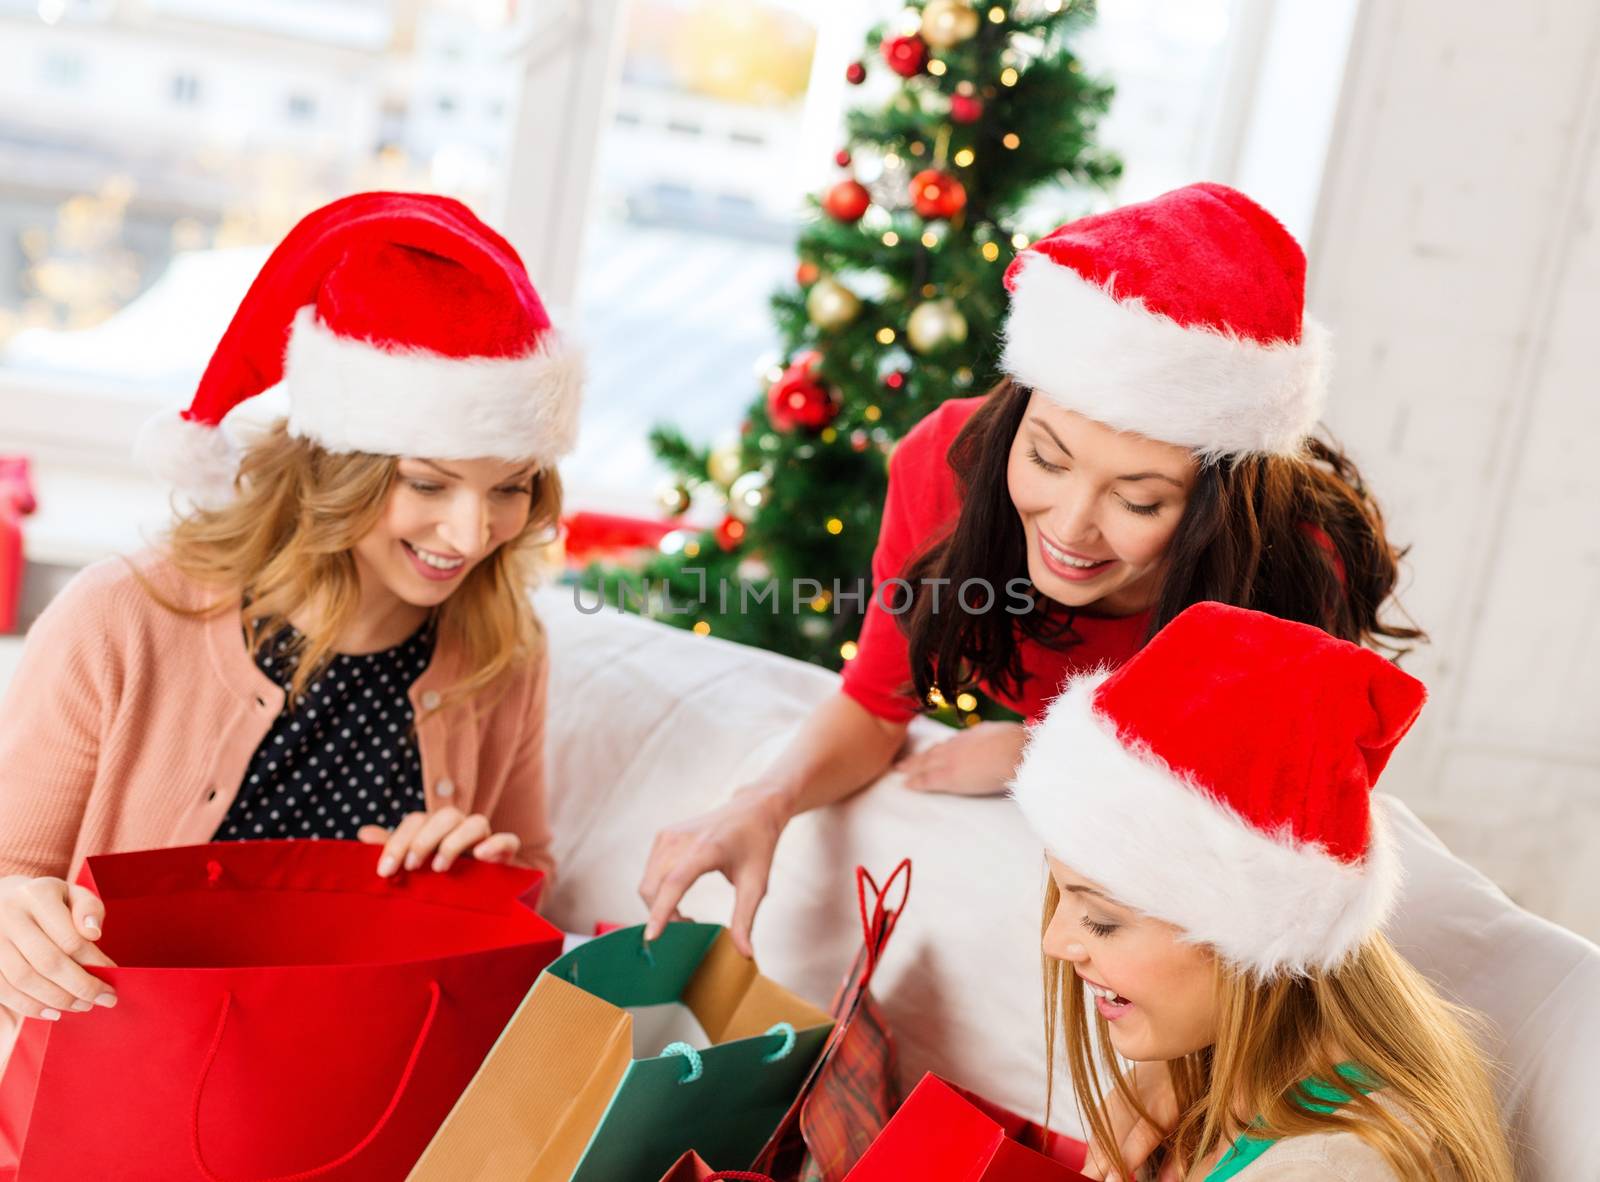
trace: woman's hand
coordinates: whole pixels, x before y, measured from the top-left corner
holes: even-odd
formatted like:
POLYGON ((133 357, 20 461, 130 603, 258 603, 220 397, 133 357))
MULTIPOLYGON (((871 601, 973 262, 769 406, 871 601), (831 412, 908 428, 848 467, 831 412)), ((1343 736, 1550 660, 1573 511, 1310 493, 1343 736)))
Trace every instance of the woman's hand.
POLYGON ((906 786, 916 791, 976 796, 1001 795, 1020 761, 1027 730, 1021 723, 985 721, 957 732, 954 736, 920 752, 901 758, 892 767, 904 775, 906 786))
POLYGON ((402 866, 407 870, 416 870, 431 858, 431 868, 437 872, 447 871, 464 852, 481 862, 505 863, 512 861, 520 850, 520 837, 510 832, 493 833, 487 817, 481 814, 464 814, 458 809, 447 807, 432 813, 419 812, 408 814, 392 832, 376 825, 365 826, 358 833, 359 841, 385 845, 376 870, 383 878, 395 874, 402 866))
POLYGON ((739 952, 753 958, 751 935, 755 914, 766 892, 778 840, 791 815, 782 792, 759 785, 739 791, 728 803, 699 817, 662 830, 656 835, 638 891, 650 912, 644 939, 653 941, 674 916, 684 895, 699 878, 714 871, 722 873, 735 887, 736 899, 729 931, 739 952))
POLYGON ((112 988, 86 971, 86 967, 116 967, 93 943, 100 938, 104 912, 103 903, 89 890, 56 878, 17 876, 0 879, 0 1004, 22 1016, 59 1020, 63 1011, 88 1012, 95 1004, 109 1008, 117 1003, 112 988))
MULTIPOLYGON (((1113 1136, 1117 1139, 1125 1167, 1136 1173, 1176 1125, 1178 1117, 1177 1102, 1167 1065, 1163 1062, 1153 1061, 1135 1064, 1128 1074, 1140 1103, 1156 1122, 1145 1121, 1115 1089, 1106 1098, 1107 1112, 1113 1136)), ((1115 1171, 1114 1160, 1104 1147, 1091 1139, 1083 1174, 1097 1182, 1132 1182, 1115 1171)), ((1176 1163, 1168 1161, 1163 1166, 1155 1182, 1179 1182, 1180 1174, 1176 1163)))

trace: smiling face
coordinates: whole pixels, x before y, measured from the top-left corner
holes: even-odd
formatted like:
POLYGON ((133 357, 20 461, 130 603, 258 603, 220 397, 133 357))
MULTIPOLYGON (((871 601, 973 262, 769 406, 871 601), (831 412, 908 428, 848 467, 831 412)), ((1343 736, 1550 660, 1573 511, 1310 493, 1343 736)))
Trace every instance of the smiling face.
POLYGON ((431 608, 445 601, 462 583, 467 573, 523 531, 529 521, 537 465, 490 459, 439 461, 405 458, 399 461, 385 510, 376 525, 355 544, 354 552, 365 592, 381 589, 411 607, 431 608))
POLYGON ((1134 1061, 1172 1060, 1214 1044, 1219 1020, 1216 958, 1208 948, 1182 940, 1180 930, 1122 905, 1053 857, 1048 862, 1061 898, 1042 941, 1045 955, 1065 963, 1094 994, 1096 1009, 1106 1021, 1112 1046, 1121 1056, 1134 1061))
POLYGON ((1120 432, 1059 406, 1035 390, 1012 444, 1007 471, 1009 494, 1026 533, 1029 577, 1040 593, 1069 607, 1096 607, 1113 616, 1143 611, 1153 603, 1166 569, 1166 552, 1183 512, 1198 469, 1188 449, 1120 432))

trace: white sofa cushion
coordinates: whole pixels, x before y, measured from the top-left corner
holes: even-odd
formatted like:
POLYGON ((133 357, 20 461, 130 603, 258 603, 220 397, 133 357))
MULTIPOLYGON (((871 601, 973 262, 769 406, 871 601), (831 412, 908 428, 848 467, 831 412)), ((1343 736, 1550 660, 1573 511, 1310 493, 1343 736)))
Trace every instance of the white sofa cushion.
MULTIPOLYGON (((802 816, 785 833, 753 937, 763 970, 818 1004, 827 1004, 859 939, 851 872, 857 863, 883 875, 908 854, 916 864, 911 900, 874 987, 894 1028, 907 1080, 932 1069, 1037 1120, 1043 1113, 1044 1082, 1039 921, 1045 870, 1039 846, 1009 801, 912 794, 892 774, 842 806, 802 816)), ((807 664, 615 613, 582 614, 570 589, 553 587, 538 596, 552 641, 548 761, 559 876, 546 910, 568 930, 585 930, 597 920, 639 922, 645 913, 635 889, 656 830, 713 806, 767 765, 809 708, 837 690, 837 677, 807 664)), ((1500 1090, 1525 1179, 1591 1177, 1600 1158, 1600 1124, 1587 1115, 1600 1104, 1600 948, 1515 907, 1492 883, 1452 856, 1398 800, 1390 803, 1409 880, 1391 934, 1403 951, 1450 996, 1487 1014, 1491 1052, 1505 1063, 1500 1090)), ((718 876, 695 886, 683 907, 695 919, 727 922, 733 889, 718 876)), ((948 731, 921 719, 912 728, 915 743, 936 742, 948 731)), ((1068 1097, 1053 1115, 1058 1128, 1079 1133, 1068 1097)))

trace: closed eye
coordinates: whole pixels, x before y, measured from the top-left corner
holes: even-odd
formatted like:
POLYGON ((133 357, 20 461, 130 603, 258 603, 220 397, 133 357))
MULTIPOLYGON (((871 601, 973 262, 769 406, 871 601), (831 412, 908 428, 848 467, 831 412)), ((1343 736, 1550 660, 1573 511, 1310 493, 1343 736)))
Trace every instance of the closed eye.
POLYGON ((1144 504, 1136 504, 1119 497, 1123 506, 1131 512, 1144 516, 1152 516, 1159 512, 1162 503, 1144 504))
POLYGON ((1042 469, 1051 472, 1059 472, 1064 470, 1062 466, 1046 461, 1039 453, 1035 447, 1030 446, 1028 452, 1029 460, 1042 469))

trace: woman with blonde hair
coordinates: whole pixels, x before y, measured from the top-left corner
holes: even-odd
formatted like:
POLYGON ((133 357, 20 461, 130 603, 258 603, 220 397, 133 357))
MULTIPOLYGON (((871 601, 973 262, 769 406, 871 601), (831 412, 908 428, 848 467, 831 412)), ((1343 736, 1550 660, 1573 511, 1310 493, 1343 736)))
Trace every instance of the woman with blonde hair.
POLYGON ((541 766, 547 661, 524 570, 530 548, 556 528, 562 491, 554 463, 574 445, 582 363, 553 327, 514 249, 457 201, 415 194, 367 192, 335 202, 300 221, 268 260, 218 346, 188 411, 152 432, 154 459, 198 500, 155 550, 87 568, 55 599, 32 628, 0 716, 0 1021, 13 1014, 51 1019, 116 1003, 115 993, 85 969, 110 963, 96 947, 105 913, 95 896, 71 881, 87 855, 233 839, 359 839, 383 846, 377 873, 448 868, 461 855, 551 868, 541 766), (281 382, 291 412, 235 458, 220 421, 233 407, 281 382))
POLYGON ((1374 782, 1423 704, 1424 687, 1376 654, 1301 624, 1213 602, 1188 608, 1122 667, 1074 678, 1031 734, 1011 791, 1046 848, 1050 868, 1043 929, 1049 1058, 1061 1042, 1091 1141, 1090 1178, 1131 1180, 1142 1167, 1161 1179, 1200 1182, 1509 1182, 1513 1175, 1487 1068, 1469 1034, 1474 1017, 1442 1000, 1381 933, 1398 891, 1400 872, 1374 782))

